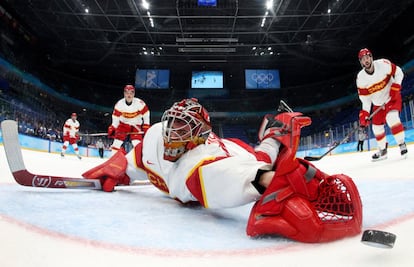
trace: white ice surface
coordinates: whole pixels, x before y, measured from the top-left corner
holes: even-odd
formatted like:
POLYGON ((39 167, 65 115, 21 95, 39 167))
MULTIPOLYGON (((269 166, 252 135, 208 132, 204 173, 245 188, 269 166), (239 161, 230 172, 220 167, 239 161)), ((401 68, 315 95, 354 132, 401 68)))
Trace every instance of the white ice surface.
MULTIPOLYGON (((390 148, 388 159, 380 162, 370 162, 371 152, 356 152, 345 155, 327 156, 314 164, 328 174, 343 173, 353 178, 360 191, 364 212, 363 229, 374 229, 388 231, 397 235, 397 240, 393 249, 374 248, 362 244, 359 236, 325 244, 304 244, 277 237, 256 239, 249 238, 244 232, 251 205, 232 209, 208 210, 193 206, 182 206, 151 186, 120 187, 114 194, 90 190, 64 190, 24 187, 16 184, 9 170, 2 145, 0 151, 0 266, 8 267, 23 266, 195 266, 389 266, 414 266, 413 246, 414 230, 414 146, 410 145, 408 159, 400 159, 398 148, 390 148)), ((83 172, 103 162, 98 158, 84 158, 80 161, 75 157, 67 155, 63 160, 59 155, 23 150, 23 156, 27 169, 33 173, 80 177, 83 172)))

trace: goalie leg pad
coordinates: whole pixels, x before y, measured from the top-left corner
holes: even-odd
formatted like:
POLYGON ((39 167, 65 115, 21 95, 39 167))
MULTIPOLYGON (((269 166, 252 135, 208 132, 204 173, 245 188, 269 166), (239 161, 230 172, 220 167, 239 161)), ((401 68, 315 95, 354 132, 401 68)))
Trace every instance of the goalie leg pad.
MULTIPOLYGON (((283 210, 278 215, 272 216, 267 216, 258 214, 251 216, 250 216, 247 229, 247 235, 252 236, 267 235, 267 234, 283 236, 294 240, 309 243, 314 242, 318 242, 323 228, 322 224, 315 214, 312 206, 308 200, 299 196, 294 196, 283 202, 283 210)), ((252 215, 257 206, 257 202, 252 211, 252 215)))
POLYGON ((101 182, 103 191, 109 192, 113 191, 115 186, 119 184, 129 185, 129 178, 126 174, 127 160, 123 151, 120 150, 105 162, 89 170, 82 174, 83 177, 89 179, 99 179, 101 182))
POLYGON ((327 242, 358 234, 361 232, 362 222, 362 206, 358 191, 354 183, 348 176, 342 174, 328 177, 321 182, 317 190, 319 192, 316 199, 312 200, 305 196, 297 193, 291 188, 264 195, 253 207, 249 219, 247 227, 247 235, 254 236, 270 234, 280 235, 297 241, 309 243, 327 242), (290 190, 290 194, 286 194, 283 198, 277 196, 290 190))
POLYGON ((279 175, 277 170, 269 186, 265 190, 262 196, 255 207, 254 212, 261 215, 268 216, 278 215, 283 210, 283 202, 294 195, 299 195, 304 197, 307 199, 315 200, 317 198, 318 194, 319 183, 326 175, 310 164, 306 165, 306 161, 302 162, 296 160, 297 168, 287 174, 279 175))

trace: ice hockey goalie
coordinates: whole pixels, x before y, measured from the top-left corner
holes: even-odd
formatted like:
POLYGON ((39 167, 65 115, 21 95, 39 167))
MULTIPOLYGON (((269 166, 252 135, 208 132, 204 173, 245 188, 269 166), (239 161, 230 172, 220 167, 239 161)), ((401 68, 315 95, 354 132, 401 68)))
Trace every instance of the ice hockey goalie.
POLYGON ((195 99, 185 99, 176 103, 164 113, 161 122, 153 124, 146 133, 142 142, 126 155, 119 152, 104 163, 82 174, 85 178, 101 180, 103 191, 113 192, 116 185, 127 184, 131 181, 148 179, 152 184, 170 197, 182 203, 198 203, 206 208, 230 208, 254 203, 247 225, 248 236, 277 235, 304 242, 326 242, 358 234, 361 230, 362 209, 358 191, 351 178, 343 174, 331 175, 324 173, 310 163, 295 156, 299 142, 301 128, 310 124, 311 119, 298 112, 291 111, 265 116, 259 131, 260 144, 254 148, 237 139, 221 138, 213 133, 209 115, 205 108, 195 99))

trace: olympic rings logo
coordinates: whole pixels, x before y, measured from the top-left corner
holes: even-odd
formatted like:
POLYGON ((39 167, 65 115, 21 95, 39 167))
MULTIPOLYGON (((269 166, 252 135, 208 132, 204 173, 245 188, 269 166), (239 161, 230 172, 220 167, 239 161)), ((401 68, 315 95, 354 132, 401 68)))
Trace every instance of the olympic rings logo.
POLYGON ((258 84, 263 84, 261 83, 267 84, 271 83, 273 81, 274 77, 272 73, 255 73, 251 75, 251 79, 257 83, 258 84))

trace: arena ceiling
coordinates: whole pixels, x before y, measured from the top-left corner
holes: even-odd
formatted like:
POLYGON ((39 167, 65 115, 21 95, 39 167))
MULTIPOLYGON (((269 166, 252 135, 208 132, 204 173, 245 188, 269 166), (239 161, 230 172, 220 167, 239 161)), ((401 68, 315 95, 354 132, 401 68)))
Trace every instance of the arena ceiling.
POLYGON ((105 0, 5 0, 6 4, 30 32, 35 36, 53 67, 78 75, 88 72, 107 77, 109 71, 114 78, 121 79, 126 75, 132 75, 137 67, 165 67, 176 68, 183 64, 195 65, 199 64, 209 67, 225 66, 230 67, 236 64, 246 65, 271 66, 281 69, 288 68, 296 68, 303 72, 309 72, 312 67, 316 65, 328 73, 338 73, 346 68, 351 69, 356 67, 356 53, 363 46, 373 46, 382 52, 401 47, 395 47, 396 43, 402 45, 413 40, 412 24, 405 26, 410 30, 395 29, 401 33, 408 33, 396 42, 391 38, 379 39, 405 11, 413 6, 413 0, 388 1, 378 0, 274 0, 267 6, 267 0, 217 0, 217 6, 199 6, 196 0, 127 0, 123 1, 105 0))

